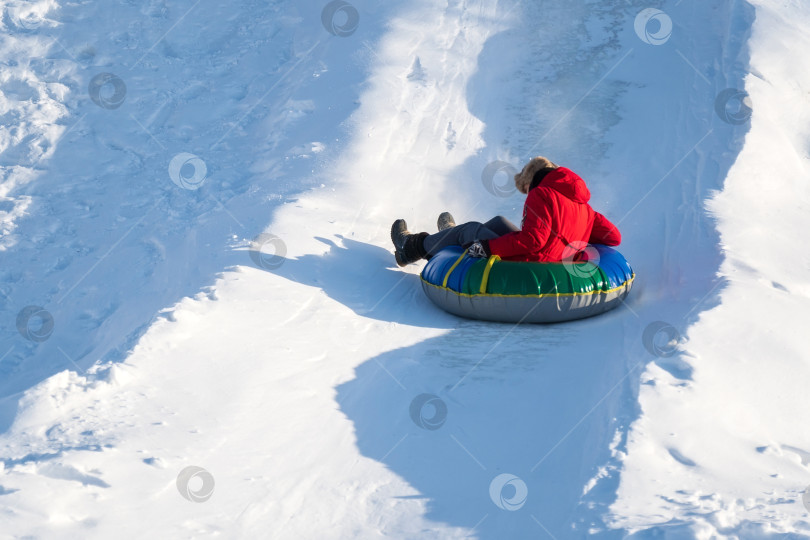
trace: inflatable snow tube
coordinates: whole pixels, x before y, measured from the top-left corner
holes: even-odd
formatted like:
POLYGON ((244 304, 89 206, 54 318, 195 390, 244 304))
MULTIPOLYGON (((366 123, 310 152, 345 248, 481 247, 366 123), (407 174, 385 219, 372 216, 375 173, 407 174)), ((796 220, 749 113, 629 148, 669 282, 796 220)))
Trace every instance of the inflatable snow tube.
POLYGON ((496 256, 485 259, 469 257, 459 245, 443 249, 429 260, 421 274, 423 289, 430 300, 442 309, 461 317, 502 322, 547 323, 575 320, 600 314, 617 306, 629 293, 635 275, 625 258, 617 251, 602 245, 592 245, 591 261, 548 263, 502 261, 496 256))

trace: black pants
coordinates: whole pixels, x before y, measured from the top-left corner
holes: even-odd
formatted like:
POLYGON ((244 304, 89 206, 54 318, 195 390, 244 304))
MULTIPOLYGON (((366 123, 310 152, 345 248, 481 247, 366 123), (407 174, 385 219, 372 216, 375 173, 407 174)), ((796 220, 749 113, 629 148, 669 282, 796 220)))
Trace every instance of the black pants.
POLYGON ((475 222, 464 223, 428 236, 424 239, 424 247, 428 254, 432 256, 445 247, 453 245, 463 245, 479 240, 490 240, 518 230, 516 226, 503 216, 497 216, 485 223, 475 222))

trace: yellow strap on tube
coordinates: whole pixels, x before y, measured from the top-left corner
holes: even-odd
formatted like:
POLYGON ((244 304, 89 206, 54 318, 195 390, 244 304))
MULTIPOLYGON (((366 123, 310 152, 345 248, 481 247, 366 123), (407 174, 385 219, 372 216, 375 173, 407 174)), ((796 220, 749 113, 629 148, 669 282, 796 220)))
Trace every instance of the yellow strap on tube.
POLYGON ((486 294, 486 290, 491 269, 495 262, 500 260, 500 257, 496 255, 491 255, 488 260, 483 274, 480 288, 479 293, 482 294, 486 294))
POLYGON ((467 252, 465 250, 459 257, 456 262, 452 265, 446 274, 443 280, 442 287, 446 288, 450 276, 457 266, 458 266, 465 256, 467 252))

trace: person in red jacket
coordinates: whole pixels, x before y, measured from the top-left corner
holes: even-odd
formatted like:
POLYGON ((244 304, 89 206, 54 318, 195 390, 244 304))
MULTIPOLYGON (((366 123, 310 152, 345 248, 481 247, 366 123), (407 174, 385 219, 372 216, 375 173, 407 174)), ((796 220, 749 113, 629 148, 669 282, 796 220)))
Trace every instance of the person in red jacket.
POLYGON ((570 169, 560 167, 543 157, 535 157, 514 178, 517 189, 527 195, 520 229, 500 215, 485 223, 471 222, 455 226, 448 213, 439 218, 441 230, 443 218, 450 226, 432 235, 425 232, 414 234, 408 232, 405 220, 399 219, 393 223, 391 233, 397 264, 403 266, 431 256, 449 245, 462 245, 472 257, 500 256, 501 260, 547 262, 559 262, 580 252, 588 244, 620 245, 621 233, 609 220, 589 206, 590 193, 584 181, 570 169))

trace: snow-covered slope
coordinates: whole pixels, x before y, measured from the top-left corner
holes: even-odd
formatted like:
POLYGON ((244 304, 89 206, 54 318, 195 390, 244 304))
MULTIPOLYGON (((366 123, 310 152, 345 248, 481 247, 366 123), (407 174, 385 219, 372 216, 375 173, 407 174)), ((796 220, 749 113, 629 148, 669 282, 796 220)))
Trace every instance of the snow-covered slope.
POLYGON ((807 84, 800 46, 810 7, 734 1, 644 2, 452 0, 385 3, 336 1, 81 3, 0 1, 3 13, 0 43, 0 233, 2 313, 0 375, 0 537, 442 538, 755 537, 807 531, 806 511, 799 499, 808 477, 801 397, 808 376, 798 324, 807 309, 807 261, 793 239, 807 219, 807 84), (455 319, 432 306, 419 290, 419 265, 399 270, 393 263, 387 231, 392 220, 404 216, 415 230, 434 230, 437 213, 450 209, 459 222, 503 214, 518 221, 523 198, 509 187, 508 173, 537 153, 578 170, 590 184, 593 205, 621 226, 625 252, 639 275, 627 305, 601 317, 568 324, 520 327, 455 319), (744 89, 751 94, 754 114, 739 103, 744 89))

